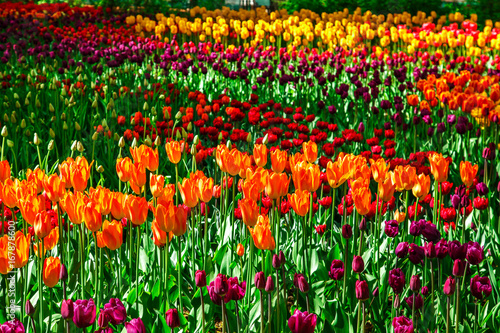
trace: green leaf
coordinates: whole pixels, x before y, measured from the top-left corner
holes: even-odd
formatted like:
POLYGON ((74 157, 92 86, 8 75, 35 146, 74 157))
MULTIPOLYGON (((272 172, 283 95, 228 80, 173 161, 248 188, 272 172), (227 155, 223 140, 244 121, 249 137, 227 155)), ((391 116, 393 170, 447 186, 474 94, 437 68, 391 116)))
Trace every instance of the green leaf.
POLYGON ((133 288, 129 293, 127 297, 127 302, 130 304, 134 304, 137 298, 137 293, 136 288, 133 288))

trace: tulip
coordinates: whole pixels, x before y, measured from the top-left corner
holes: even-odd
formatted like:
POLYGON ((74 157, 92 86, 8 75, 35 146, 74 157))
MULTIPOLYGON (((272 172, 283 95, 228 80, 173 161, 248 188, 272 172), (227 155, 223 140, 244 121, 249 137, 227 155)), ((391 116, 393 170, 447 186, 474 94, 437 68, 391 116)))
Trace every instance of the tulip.
POLYGON ((225 296, 224 301, 226 303, 230 302, 231 300, 238 301, 243 299, 245 295, 246 289, 246 283, 247 282, 243 281, 240 283, 238 283, 238 278, 236 277, 232 277, 228 278, 228 291, 225 296))
POLYGON ((471 265, 479 265, 484 259, 484 252, 482 247, 477 242, 469 241, 467 249, 466 258, 471 265))
POLYGON ((48 215, 47 211, 44 210, 39 213, 36 216, 34 224, 34 230, 36 235, 39 239, 44 238, 49 234, 52 229, 52 225, 50 216, 48 215))
POLYGON ((177 309, 171 308, 173 309, 170 309, 166 312, 165 317, 166 324, 171 328, 175 328, 180 326, 180 322, 179 315, 177 309))
POLYGON ((452 272, 453 276, 458 277, 460 277, 464 275, 466 264, 463 260, 459 259, 455 259, 453 266, 452 272))
POLYGON ((438 183, 443 182, 447 180, 448 174, 449 162, 440 154, 434 153, 429 156, 429 162, 431 166, 431 172, 434 178, 438 183))
POLYGON ((422 308, 423 306, 423 300, 421 295, 415 295, 417 296, 412 295, 410 296, 405 298, 405 301, 410 308, 413 309, 418 310, 422 308))
POLYGON ((177 206, 179 207, 174 207, 174 226, 172 230, 172 233, 177 237, 182 235, 186 233, 187 227, 187 213, 185 209, 181 206, 177 206))
POLYGON ((146 167, 143 163, 139 162, 135 162, 133 165, 133 169, 132 173, 131 178, 129 181, 129 183, 134 193, 138 194, 142 193, 142 190, 147 181, 146 174, 146 167))
POLYGON ((385 227, 384 231, 387 236, 391 238, 397 237, 399 230, 398 224, 396 220, 392 220, 390 221, 386 221, 385 223, 385 227))
POLYGON ((119 325, 124 323, 126 319, 127 315, 126 310, 122 302, 117 298, 111 298, 109 302, 108 303, 104 305, 104 311, 108 315, 109 319, 110 322, 114 325, 119 325))
POLYGON ((410 290, 416 293, 420 290, 421 286, 421 281, 419 276, 417 275, 413 275, 410 280, 410 290))
POLYGON ((133 195, 128 195, 125 200, 124 206, 125 208, 125 213, 128 220, 133 224, 137 226, 142 225, 146 221, 148 212, 148 203, 144 197, 137 197, 133 195))
POLYGON ((102 234, 103 240, 106 246, 111 250, 115 250, 121 247, 123 243, 123 227, 121 223, 115 220, 111 222, 105 220, 102 229, 102 234))
POLYGON ((4 275, 11 271, 12 267, 9 256, 8 257, 9 249, 8 251, 9 245, 9 237, 6 233, 3 237, 0 237, 0 274, 4 275))
POLYGON ((203 270, 197 270, 195 274, 195 283, 198 288, 201 288, 206 286, 207 285, 206 278, 206 272, 203 270))
POLYGON ((98 327, 102 328, 106 328, 109 324, 110 322, 110 317, 108 313, 102 309, 100 309, 100 312, 98 318, 98 327))
POLYGON ((14 268, 20 268, 24 267, 27 263, 29 258, 30 246, 31 238, 29 235, 25 236, 20 230, 15 233, 15 252, 14 250, 15 257, 14 264, 14 268))
POLYGON ((460 259, 463 260, 466 258, 468 243, 465 243, 461 245, 459 241, 453 241, 448 244, 448 252, 452 260, 460 259))
POLYGON ((270 229, 269 216, 259 215, 258 220, 254 228, 248 228, 253 239, 256 247, 261 250, 269 250, 273 251, 275 248, 275 241, 270 229))
POLYGON ((243 180, 241 187, 244 195, 244 199, 248 199, 254 201, 258 201, 260 197, 261 190, 263 189, 257 180, 249 179, 247 178, 244 182, 243 180))
POLYGON ((242 257, 244 254, 244 248, 242 244, 240 242, 237 246, 237 251, 236 251, 238 256, 242 257))
POLYGON ((164 176, 160 175, 155 175, 151 173, 150 176, 150 190, 152 195, 156 198, 162 195, 164 188, 164 176))
POLYGON ((182 184, 178 182, 178 188, 182 198, 185 205, 191 208, 195 207, 198 203, 198 197, 196 193, 196 188, 197 188, 196 184, 193 180, 188 178, 184 178, 182 182, 182 184))
POLYGON ((25 329, 22 322, 16 318, 7 321, 1 325, 0 326, 0 332, 13 333, 24 333, 25 329))
POLYGON ((319 165, 309 163, 305 161, 300 161, 302 162, 298 162, 292 170, 292 174, 293 182, 297 190, 304 190, 314 192, 318 189, 321 183, 320 176, 320 172, 319 165))
POLYGON ((370 160, 370 169, 372 173, 373 177, 376 182, 380 184, 386 180, 386 175, 388 171, 389 167, 385 162, 384 160, 380 158, 375 161, 374 160, 370 160))
POLYGON ((395 250, 395 253, 397 257, 401 259, 405 258, 408 254, 409 248, 409 244, 406 242, 400 242, 397 246, 395 250))
POLYGON ((61 306, 61 315, 63 319, 68 320, 72 319, 74 314, 74 305, 72 300, 70 299, 66 300, 63 300, 61 306))
POLYGON ((368 298, 369 300, 369 292, 368 285, 366 281, 363 281, 357 280, 355 286, 355 294, 357 299, 361 301, 366 301, 368 298))
POLYGON ((48 198, 53 202, 58 202, 63 198, 66 191, 65 186, 65 182, 61 180, 57 174, 53 174, 47 178, 44 179, 43 186, 48 198))
POLYGON ((414 332, 412 320, 407 318, 403 316, 399 317, 397 317, 393 318, 392 323, 393 328, 395 333, 412 333, 414 332))
POLYGON ((401 294, 405 286, 405 276, 403 272, 400 268, 397 268, 390 271, 388 281, 395 294, 401 294))
POLYGON ((447 296, 450 296, 454 294, 456 289, 456 281, 453 277, 449 276, 445 282, 443 289, 443 293, 447 296))
POLYGON ((225 296, 228 291, 229 286, 228 285, 228 281, 226 276, 222 274, 218 274, 214 280, 214 291, 217 295, 221 297, 225 296))
POLYGON ((83 218, 86 226, 88 230, 92 231, 90 232, 95 232, 101 229, 102 223, 102 216, 99 212, 96 207, 96 204, 93 202, 88 202, 83 211, 83 218))
POLYGON ((282 173, 284 170, 286 166, 287 160, 287 153, 288 152, 277 149, 273 151, 272 151, 270 155, 271 155, 271 159, 272 169, 275 173, 282 173))
POLYGON ((341 164, 338 162, 333 162, 329 161, 327 165, 326 172, 328 182, 331 187, 335 189, 342 185, 347 179, 351 176, 352 170, 346 169, 349 165, 347 163, 341 164))
POLYGON ((413 195, 418 198, 420 199, 428 195, 430 188, 430 178, 427 174, 427 176, 424 174, 419 174, 415 179, 415 183, 412 189, 413 195))
POLYGON ((424 222, 422 230, 421 228, 421 234, 427 241, 436 242, 441 239, 441 235, 439 231, 437 229, 436 225, 435 225, 431 223, 425 223, 424 222))
POLYGON ((364 216, 370 212, 371 204, 371 193, 369 188, 367 187, 362 187, 352 192, 352 198, 357 211, 360 215, 364 216))
POLYGON ((25 304, 25 312, 27 316, 32 317, 34 314, 35 313, 35 309, 32 304, 30 300, 28 299, 25 304))
POLYGON ((306 311, 301 313, 298 309, 295 309, 294 313, 288 320, 288 326, 292 333, 313 333, 315 329, 317 320, 317 316, 311 313, 311 314, 306 311))
POLYGON ((199 179, 196 183, 196 188, 195 186, 196 194, 201 202, 207 203, 212 199, 213 195, 214 180, 211 178, 207 178, 203 179, 199 179))
POLYGON ((265 145, 263 144, 257 144, 255 145, 254 146, 253 153, 253 157, 255 161, 255 164, 259 167, 264 167, 267 163, 267 157, 268 151, 265 145))
POLYGON ((11 168, 9 162, 6 160, 2 160, 4 161, 0 161, 0 182, 3 183, 4 183, 6 179, 10 178, 11 174, 11 168))
POLYGON ((482 299, 484 297, 488 297, 492 292, 492 287, 490 281, 488 277, 480 277, 478 274, 471 279, 470 284, 470 289, 471 293, 474 297, 478 299, 482 299))
POLYGON ((307 141, 309 142, 304 142, 302 145, 303 152, 306 159, 309 163, 313 163, 317 160, 318 150, 316 143, 312 141, 307 141))
POLYGON ((352 231, 352 227, 348 224, 346 224, 342 226, 342 237, 345 239, 349 239, 351 238, 353 234, 352 231))
POLYGON ((395 168, 394 175, 395 185, 397 191, 401 192, 404 190, 408 191, 413 188, 416 176, 416 169, 411 166, 405 166, 399 165, 395 168))
POLYGON ((389 202, 393 196, 396 188, 394 180, 394 174, 391 172, 387 172, 387 178, 383 181, 378 183, 378 194, 380 199, 385 202, 389 202))
POLYGON ((274 281, 271 275, 267 279, 266 284, 264 289, 267 293, 271 293, 275 288, 274 281))
POLYGON ((146 333, 146 330, 144 325, 141 319, 139 318, 135 318, 137 319, 133 319, 129 322, 125 322, 125 327, 127 331, 127 333, 146 333))
POLYGON ((267 195, 273 200, 275 200, 286 195, 288 193, 288 189, 290 181, 290 178, 286 174, 280 173, 274 173, 274 172, 269 175, 265 190, 267 195))
POLYGON ((177 141, 170 141, 165 144, 165 147, 166 151, 169 161, 174 164, 178 164, 180 161, 182 152, 181 143, 177 141))
POLYGON ((352 265, 353 272, 359 274, 363 272, 364 268, 364 262, 361 256, 354 256, 353 258, 352 265))
POLYGON ((260 290, 264 290, 265 289, 266 279, 264 274, 261 270, 261 272, 257 272, 255 276, 254 281, 256 288, 260 290))
POLYGON ((132 178, 132 174, 134 171, 133 164, 130 158, 128 157, 124 157, 126 158, 121 158, 117 159, 116 164, 116 171, 120 181, 123 182, 127 182, 132 178))
POLYGON ((310 192, 306 191, 296 190, 294 194, 290 195, 289 193, 288 196, 288 200, 290 203, 296 214, 300 216, 306 216, 309 211, 310 205, 310 192))
POLYGON ((94 301, 91 299, 87 300, 78 300, 74 302, 74 310, 73 321, 75 325, 79 328, 85 328, 93 325, 96 319, 96 307, 94 301))
POLYGON ((470 187, 473 183, 473 182, 478 170, 478 166, 477 164, 473 166, 470 162, 466 161, 461 161, 460 164, 460 174, 462 181, 465 185, 466 187, 470 187))
POLYGON ((75 161, 75 162, 71 164, 69 169, 69 173, 71 184, 75 191, 83 191, 87 187, 87 183, 90 176, 90 167, 86 159, 83 157, 78 156, 75 161))

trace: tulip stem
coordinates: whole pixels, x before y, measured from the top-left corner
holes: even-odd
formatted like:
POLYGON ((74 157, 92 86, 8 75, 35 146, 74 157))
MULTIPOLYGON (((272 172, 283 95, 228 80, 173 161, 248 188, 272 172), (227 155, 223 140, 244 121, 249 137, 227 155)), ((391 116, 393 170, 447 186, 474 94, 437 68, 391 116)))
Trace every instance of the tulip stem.
MULTIPOLYGON (((181 240, 179 235, 178 240, 178 249, 177 254, 178 274, 178 282, 177 280, 179 291, 179 310, 181 311, 181 315, 183 313, 182 298, 182 290, 181 271, 181 240)), ((223 321, 224 323, 224 318, 223 321)))
POLYGON ((169 234, 167 234, 165 248, 163 255, 164 253, 164 261, 163 259, 164 267, 164 275, 163 284, 162 288, 166 289, 165 290, 166 304, 166 308, 167 310, 170 308, 169 297, 168 281, 169 277, 168 270, 169 272, 169 238, 170 238, 169 234))
POLYGON ((280 316, 280 293, 279 274, 279 267, 276 271, 276 276, 277 294, 277 317, 278 331, 281 327, 280 316))
MULTIPOLYGON (((268 293, 268 324, 267 329, 268 327, 268 333, 272 332, 271 331, 271 293, 268 293)), ((238 331, 239 333, 239 329, 238 327, 238 331)))
POLYGON ((361 325, 362 331, 360 332, 364 333, 365 329, 366 321, 366 317, 365 313, 366 311, 365 306, 365 302, 362 302, 362 327, 361 325))
MULTIPOLYGON (((346 288, 346 281, 349 270, 345 268, 345 272, 343 280, 342 298, 342 302, 346 301, 345 300, 346 288)), ((348 262, 348 239, 346 239, 345 252, 345 263, 347 266, 348 262)))
POLYGON ((80 262, 80 269, 81 295, 81 299, 84 299, 84 250, 84 237, 83 230, 80 223, 79 223, 78 227, 80 236, 79 242, 80 240, 80 257, 81 255, 80 262))
MULTIPOLYGON (((43 286, 42 282, 43 270, 43 260, 44 256, 43 247, 43 241, 44 240, 40 239, 39 244, 39 270, 38 281, 38 285, 39 291, 38 289, 39 299, 38 301, 39 305, 39 319, 40 331, 43 332, 43 286)), ((6 285, 6 290, 8 289, 6 285)))
POLYGON ((205 207, 205 216, 204 235, 204 270, 206 270, 206 266, 208 258, 207 259, 208 255, 208 205, 206 202, 205 207))
MULTIPOLYGON (((431 315, 434 316, 434 305, 435 307, 434 298, 434 272, 433 263, 432 259, 430 259, 429 264, 430 264, 431 286, 431 315)), ((431 323, 433 323, 432 320, 431 323)))
POLYGON ((450 331, 450 298, 451 297, 447 296, 447 308, 446 325, 446 333, 449 333, 450 331))
POLYGON ((361 310, 362 305, 360 304, 362 303, 361 300, 358 300, 358 306, 357 323, 357 332, 362 332, 360 324, 361 310))
POLYGON ((334 233, 333 229, 334 225, 335 207, 335 201, 336 189, 333 189, 332 197, 331 214, 331 227, 330 225, 331 234, 330 243, 330 247, 333 248, 333 243, 334 233))
MULTIPOLYGON (((261 333, 264 333, 264 304, 263 293, 261 289, 260 292, 260 306, 261 314, 260 329, 261 333)), ((222 301, 223 307, 223 315, 224 313, 224 301, 222 301)), ((225 328, 223 325, 223 333, 225 332, 224 328, 225 328)))
POLYGON ((416 328, 417 322, 415 316, 415 294, 417 293, 413 292, 412 309, 412 319, 414 327, 416 332, 418 332, 417 326, 416 328))
MULTIPOLYGON (((201 305, 202 313, 202 332, 204 333, 206 332, 205 321, 205 306, 203 296, 203 291, 201 287, 200 290, 201 305)), ((239 312, 237 308, 237 316, 239 312)))
POLYGON ((141 227, 140 225, 136 227, 137 231, 137 242, 136 261, 136 265, 135 269, 136 277, 135 275, 136 281, 136 296, 135 303, 137 311, 138 309, 139 287, 139 257, 140 247, 141 231, 141 227))
MULTIPOLYGON (((460 277, 457 277, 458 281, 457 282, 456 301, 455 306, 456 306, 455 313, 456 313, 455 322, 456 326, 455 327, 455 333, 458 333, 459 321, 460 303, 460 297, 459 299, 460 291, 460 277)), ((461 278, 465 281, 465 277, 461 278)), ((463 274, 465 275, 465 273, 463 274)))

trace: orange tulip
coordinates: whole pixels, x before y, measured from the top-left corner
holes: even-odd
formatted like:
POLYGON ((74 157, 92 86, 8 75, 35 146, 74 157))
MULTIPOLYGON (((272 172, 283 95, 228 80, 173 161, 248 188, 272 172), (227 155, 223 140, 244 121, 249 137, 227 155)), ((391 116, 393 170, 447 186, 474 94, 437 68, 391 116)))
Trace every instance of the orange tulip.
POLYGON ((0 274, 4 275, 8 273, 14 268, 10 261, 9 254, 9 237, 7 234, 0 238, 0 274))
POLYGON ((106 247, 106 246, 105 242, 103 238, 103 234, 102 231, 97 231, 95 235, 97 246, 98 248, 102 248, 106 247))
POLYGON ((73 194, 72 192, 68 192, 63 200, 62 199, 61 205, 64 210, 67 214, 70 221, 73 223, 78 225, 84 222, 84 208, 88 200, 81 192, 76 192, 73 194))
POLYGON ((244 153, 246 154, 241 154, 240 167, 239 176, 244 179, 245 177, 246 179, 246 173, 247 169, 251 168, 252 166, 251 158, 248 154, 244 153))
POLYGON ((153 213, 158 224, 158 227, 165 232, 170 232, 173 230, 175 221, 175 211, 174 206, 172 200, 165 205, 163 204, 158 204, 157 206, 152 208, 153 213))
POLYGON ((56 257, 49 257, 45 259, 43 267, 43 280, 46 286, 50 288, 54 287, 59 281, 60 272, 61 270, 61 266, 60 259, 56 257))
POLYGON ((293 182, 296 188, 300 190, 306 190, 311 192, 315 192, 319 187, 321 183, 320 176, 320 170, 318 165, 309 163, 305 161, 303 161, 296 164, 295 170, 292 174, 293 182))
POLYGON ((446 181, 448 176, 449 162, 444 158, 442 154, 439 154, 435 153, 428 156, 431 167, 431 172, 434 177, 435 180, 439 183, 446 181))
POLYGON ((216 148, 216 152, 215 150, 216 156, 216 161, 219 167, 223 173, 227 172, 226 167, 225 169, 224 159, 229 150, 226 145, 222 144, 219 144, 216 148))
POLYGON ((132 177, 130 181, 130 184, 132 188, 136 194, 140 194, 142 191, 143 186, 146 184, 146 169, 144 165, 140 162, 136 162, 133 166, 133 170, 132 177))
POLYGON ((252 227, 256 225, 259 214, 259 208, 255 200, 253 200, 249 198, 244 198, 238 201, 238 205, 241 211, 242 217, 244 224, 250 227, 252 227))
POLYGON ((45 210, 45 202, 44 197, 35 195, 33 196, 28 196, 23 199, 19 200, 18 205, 19 203, 19 208, 24 219, 29 225, 33 225, 35 220, 36 216, 40 211, 45 210))
POLYGON ((297 153, 295 154, 290 156, 288 161, 289 163, 290 169, 292 173, 295 172, 296 165, 301 162, 302 162, 306 161, 305 156, 299 153, 297 153))
POLYGON ((275 248, 275 242, 274 238, 271 233, 269 220, 268 216, 259 215, 257 223, 254 228, 248 227, 254 241, 255 245, 258 249, 264 250, 268 250, 273 251, 275 248))
POLYGON ((146 221, 148 212, 148 203, 144 197, 137 197, 133 195, 128 195, 125 200, 124 206, 125 208, 125 213, 128 220, 133 224, 137 226, 142 224, 146 221))
POLYGON ((356 209, 358 213, 359 214, 363 216, 369 213, 371 205, 371 192, 369 188, 367 187, 361 187, 354 190, 356 191, 351 191, 353 201, 356 209))
MULTIPOLYGON (((153 220, 152 224, 153 240, 155 245, 159 247, 163 247, 166 243, 167 239, 167 233, 159 228, 157 220, 153 220)), ((173 236, 173 232, 169 232, 169 241, 171 241, 173 236)))
POLYGON ((399 223, 402 223, 405 219, 406 218, 406 214, 404 212, 396 211, 395 210, 394 216, 395 220, 399 223))
POLYGON ((460 175, 463 183, 468 187, 470 187, 473 183, 478 170, 478 165, 471 166, 473 165, 470 162, 466 161, 461 161, 460 164, 460 175))
POLYGON ((28 169, 27 170, 26 175, 26 179, 28 183, 29 183, 36 188, 37 195, 43 191, 43 181, 45 177, 45 175, 44 171, 38 168, 34 170, 28 169))
POLYGON ((350 185, 351 191, 355 191, 360 188, 368 188, 370 183, 370 179, 360 177, 354 180, 350 181, 350 185))
POLYGON ((72 163, 73 165, 75 161, 72 157, 68 157, 68 158, 61 163, 60 163, 58 167, 60 175, 61 180, 64 181, 65 185, 66 188, 70 188, 72 187, 71 178, 71 169, 72 163))
POLYGON ((62 199, 63 199, 66 192, 65 183, 65 182, 60 179, 58 175, 54 174, 53 174, 49 176, 50 177, 44 179, 43 186, 48 198, 53 202, 58 202, 62 199))
POLYGON ((9 162, 6 160, 2 161, 0 161, 0 182, 4 183, 3 182, 7 179, 10 178, 11 174, 11 170, 9 162))
POLYGON ((244 252, 244 248, 242 244, 240 242, 237 246, 237 251, 236 251, 238 256, 242 257, 243 256, 245 251, 244 252))
POLYGON ((195 185, 196 194, 200 200, 206 203, 210 201, 212 199, 213 195, 214 180, 211 178, 206 178, 204 179, 199 179, 195 185))
POLYGON ((99 186, 95 189, 91 188, 89 192, 90 192, 90 197, 95 204, 96 202, 96 207, 99 212, 103 215, 107 215, 110 214, 111 210, 112 198, 113 193, 108 189, 101 186, 99 186))
POLYGON ((260 167, 264 167, 267 163, 267 157, 268 151, 267 147, 263 144, 256 144, 254 145, 253 154, 254 160, 256 165, 260 167))
POLYGON ((412 189, 415 181, 416 173, 416 169, 413 167, 408 165, 406 166, 398 165, 395 169, 394 174, 396 189, 399 193, 405 190, 408 191, 412 189))
POLYGON ((114 218, 118 220, 120 220, 126 216, 124 208, 125 196, 122 192, 115 192, 112 194, 111 203, 111 213, 114 218))
POLYGON ((383 158, 380 158, 375 161, 371 159, 370 160, 370 168, 374 179, 377 183, 381 183, 385 181, 386 177, 386 174, 389 168, 389 165, 387 165, 383 158))
POLYGON ((162 195, 164 187, 165 180, 163 175, 154 175, 152 172, 150 175, 150 190, 152 195, 156 198, 162 195))
POLYGON ((175 211, 174 218, 175 216, 174 225, 174 229, 173 227, 172 232, 175 236, 179 236, 184 235, 187 229, 187 213, 182 206, 177 206, 179 207, 174 207, 174 213, 175 211))
POLYGON ((238 174, 240 170, 241 160, 242 153, 235 148, 234 148, 228 152, 227 151, 223 153, 222 158, 224 166, 225 171, 234 177, 238 174))
POLYGON ((395 185, 394 179, 394 175, 392 172, 388 172, 387 175, 386 179, 378 185, 378 193, 379 197, 382 201, 386 202, 390 201, 394 194, 396 188, 395 185))
POLYGON ((344 170, 340 168, 341 165, 337 162, 333 162, 329 161, 327 165, 326 172, 328 182, 331 187, 335 189, 336 188, 340 187, 347 179, 349 179, 351 171, 349 170, 344 170))
POLYGON ((87 229, 93 232, 99 231, 102 225, 102 216, 97 209, 95 202, 89 201, 86 205, 83 210, 83 218, 87 229))
POLYGON ((259 184, 255 181, 250 180, 247 178, 242 184, 242 190, 245 198, 250 199, 254 201, 258 201, 260 197, 260 188, 259 184))
POLYGON ((263 191, 268 182, 269 173, 266 169, 259 167, 258 167, 254 169, 247 169, 246 176, 246 181, 251 181, 256 183, 259 190, 259 193, 263 191))
POLYGON ((182 150, 181 143, 177 141, 170 141, 165 144, 165 148, 169 161, 174 164, 178 164, 180 162, 182 155, 182 150))
POLYGON ((58 244, 59 240, 59 227, 55 227, 55 228, 51 230, 49 234, 44 238, 43 237, 44 251, 49 251, 51 250, 58 244))
POLYGON ((182 198, 185 205, 191 208, 195 207, 198 203, 198 197, 196 193, 196 185, 192 180, 188 178, 184 178, 182 182, 182 184, 178 182, 178 188, 182 198))
POLYGON ((174 196, 176 191, 175 186, 174 184, 169 184, 165 186, 163 191, 160 197, 157 198, 157 203, 160 204, 166 205, 170 202, 173 201, 174 196))
POLYGON ((309 142, 303 142, 302 146, 303 152, 305 157, 308 162, 313 163, 317 160, 318 150, 317 145, 316 143, 312 141, 307 141, 309 142))
POLYGON ((304 216, 309 212, 310 204, 310 192, 303 190, 296 190, 292 195, 288 194, 288 200, 296 214, 300 216, 304 216))
POLYGON ((418 198, 420 198, 424 197, 429 193, 430 185, 430 177, 427 175, 423 174, 419 174, 415 179, 415 183, 412 189, 413 195, 418 198))
POLYGON ((355 179, 362 178, 368 180, 369 183, 371 174, 369 167, 366 165, 366 161, 363 161, 363 164, 355 167, 351 175, 351 179, 355 179))
POLYGON ((159 157, 157 148, 153 149, 145 145, 143 145, 134 148, 130 147, 130 153, 132 156, 135 163, 142 163, 149 171, 154 172, 158 168, 159 162, 159 157))
POLYGON ((15 245, 16 243, 15 252, 15 257, 14 268, 20 268, 24 267, 27 263, 29 258, 30 246, 30 239, 31 239, 30 235, 26 236, 20 231, 15 232, 15 245))
POLYGON ((37 237, 41 239, 45 237, 49 234, 52 229, 51 219, 46 210, 41 210, 36 216, 34 223, 34 230, 37 237))
POLYGON ((288 155, 286 151, 282 151, 278 149, 275 150, 270 153, 271 157, 272 170, 277 173, 281 173, 283 172, 285 168, 287 163, 287 159, 288 155))
POLYGON ((282 173, 280 174, 272 172, 268 177, 268 181, 266 185, 266 192, 269 197, 274 200, 284 196, 288 193, 289 183, 290 183, 290 179, 287 175, 282 173))
POLYGON ((5 180, 3 184, 0 183, 0 198, 2 199, 2 203, 6 206, 10 208, 13 208, 17 206, 17 197, 16 193, 17 191, 17 187, 15 183, 10 178, 5 180))
POLYGON ((132 177, 132 175, 134 171, 134 166, 130 158, 128 157, 124 157, 126 158, 121 158, 117 159, 116 164, 116 171, 120 181, 125 182, 129 181, 132 177))
POLYGON ((411 106, 417 106, 419 103, 419 99, 417 95, 411 94, 413 95, 408 95, 407 98, 408 104, 411 106))
POLYGON ((123 240, 123 227, 121 222, 114 220, 110 223, 107 219, 103 224, 102 235, 103 240, 106 246, 111 250, 115 250, 121 247, 123 240))

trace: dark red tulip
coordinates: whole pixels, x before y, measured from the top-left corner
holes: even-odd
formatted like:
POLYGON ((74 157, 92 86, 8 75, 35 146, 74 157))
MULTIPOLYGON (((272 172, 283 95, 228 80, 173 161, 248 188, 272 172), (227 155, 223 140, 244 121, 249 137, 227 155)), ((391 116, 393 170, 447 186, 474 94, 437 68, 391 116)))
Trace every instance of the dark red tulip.
POLYGON ((255 276, 254 281, 256 288, 260 290, 264 290, 265 289, 266 279, 264 273, 264 272, 260 271, 262 272, 257 272, 255 276))
POLYGON ((410 280, 410 290, 411 290, 416 293, 418 292, 421 287, 421 281, 419 276, 417 275, 413 275, 410 280))
POLYGON ((61 315, 63 319, 73 319, 74 309, 73 301, 70 299, 66 300, 63 300, 61 306, 61 315))
POLYGON ((206 273, 204 270, 197 270, 195 274, 195 283, 198 288, 201 288, 207 286, 206 273))
POLYGON ((457 277, 461 277, 464 275, 466 263, 462 260, 460 259, 456 259, 454 262, 452 272, 453 276, 457 277))
POLYGON ((443 291, 445 295, 450 296, 454 294, 456 289, 456 281, 453 277, 449 276, 445 282, 443 289, 443 291))
POLYGON ((482 299, 484 297, 488 297, 492 292, 492 287, 490 281, 488 277, 480 277, 478 274, 471 279, 470 286, 471 294, 478 299, 482 299))
POLYGON ((218 274, 216 278, 214 280, 214 293, 223 298, 228 291, 228 283, 227 278, 226 276, 222 274, 218 274))
POLYGON ((354 272, 355 273, 359 274, 363 272, 364 268, 364 262, 361 256, 354 256, 353 258, 352 265, 352 269, 354 272))
POLYGON ((345 239, 350 239, 352 236, 353 235, 352 228, 349 224, 346 224, 342 226, 342 237, 345 239))
POLYGON ((415 310, 418 310, 422 308, 423 304, 423 299, 421 295, 416 295, 414 298, 414 295, 411 295, 407 297, 406 296, 405 301, 411 310, 412 309, 414 304, 415 310))
POLYGON ((300 312, 297 308, 293 315, 289 318, 288 322, 288 326, 292 333, 314 333, 315 328, 316 326, 317 318, 315 314, 310 314, 307 312, 300 312))
POLYGON ((268 293, 272 293, 270 292, 274 291, 275 287, 273 278, 270 275, 267 279, 265 287, 265 291, 268 293))
POLYGON ((171 328, 175 328, 180 326, 180 321, 179 317, 178 310, 174 308, 172 308, 168 310, 165 315, 166 324, 171 328))
POLYGON ((408 254, 409 248, 409 244, 406 242, 400 242, 397 246, 395 252, 397 257, 401 259, 405 258, 408 254))
POLYGON ((476 242, 471 241, 468 243, 467 250, 466 259, 468 260, 471 265, 479 265, 484 259, 484 252, 482 247, 476 242))
POLYGON ((390 271, 389 274, 388 280, 389 284, 393 290, 396 294, 400 294, 404 290, 405 284, 405 276, 403 272, 400 268, 397 268, 390 271))
POLYGON ((344 263, 340 260, 333 260, 331 266, 329 273, 330 278, 337 281, 342 279, 344 276, 344 263))
POLYGON ((468 244, 466 243, 462 244, 458 241, 456 240, 449 243, 448 244, 448 252, 450 256, 453 260, 459 259, 464 260, 466 257, 468 244))
POLYGON ((355 294, 357 299, 363 301, 367 300, 369 297, 369 292, 368 285, 366 281, 363 281, 357 280, 355 286, 355 294))

